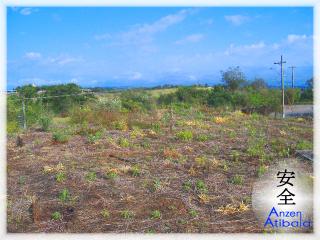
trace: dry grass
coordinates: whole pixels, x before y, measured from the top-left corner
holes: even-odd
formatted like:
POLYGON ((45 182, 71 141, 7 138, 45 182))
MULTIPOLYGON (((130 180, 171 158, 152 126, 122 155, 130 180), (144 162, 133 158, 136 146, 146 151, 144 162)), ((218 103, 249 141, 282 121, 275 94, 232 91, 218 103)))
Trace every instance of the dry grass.
MULTIPOLYGON (((280 129, 287 133, 280 143, 285 147, 294 146, 301 140, 313 142, 312 121, 297 122, 290 120, 277 120, 264 117, 262 123, 253 119, 248 115, 233 113, 227 116, 217 118, 217 122, 212 122, 212 116, 218 115, 206 109, 203 120, 192 119, 192 114, 180 115, 175 113, 174 120, 182 122, 197 122, 210 128, 200 128, 198 124, 176 125, 171 129, 169 123, 161 122, 161 131, 154 132, 151 128, 153 119, 159 120, 165 111, 158 115, 130 117, 126 124, 130 130, 106 128, 101 137, 95 144, 89 144, 86 136, 73 134, 67 143, 56 144, 52 142, 51 133, 47 133, 31 130, 22 135, 24 147, 16 147, 16 139, 9 136, 7 148, 7 192, 8 196, 7 219, 7 232, 150 232, 172 232, 176 233, 197 232, 215 233, 222 232, 263 232, 262 227, 257 225, 251 206, 244 201, 244 197, 251 196, 252 185, 258 177, 257 173, 262 160, 247 154, 248 143, 260 138, 259 132, 264 134, 266 144, 260 149, 266 157, 263 163, 266 168, 280 160, 278 151, 282 148, 272 148, 272 140, 279 139, 280 129), (203 134, 211 137, 204 141, 198 141, 195 137, 185 142, 176 138, 176 133, 191 129, 195 136, 203 134), (236 175, 245 176, 243 183, 238 186, 229 181, 236 175), (70 196, 64 203, 59 200, 59 194, 66 188, 70 196), (62 181, 56 181, 57 172, 65 172, 67 177, 62 181), (123 147, 118 145, 118 139, 128 139, 129 146, 123 147), (196 185, 202 180, 205 184, 205 191, 200 192, 196 185), (183 190, 183 184, 190 181, 192 185, 188 191, 183 190), (160 217, 149 217, 154 210, 160 211, 160 217), (239 155, 236 162, 232 156, 236 149, 239 155), (236 132, 236 137, 229 136, 231 131, 236 132), (88 182, 88 173, 94 173, 88 182), (196 210, 192 216, 190 210, 196 210), (140 127, 134 128, 138 122, 140 127), (294 127, 295 131, 287 130, 294 127), (53 213, 57 220, 52 219, 53 213)), ((312 165, 306 161, 305 166, 312 177, 312 165)), ((116 122, 124 118, 115 117, 116 122)), ((103 123, 103 118, 97 122, 103 123)), ((96 127, 89 125, 88 129, 96 127)))

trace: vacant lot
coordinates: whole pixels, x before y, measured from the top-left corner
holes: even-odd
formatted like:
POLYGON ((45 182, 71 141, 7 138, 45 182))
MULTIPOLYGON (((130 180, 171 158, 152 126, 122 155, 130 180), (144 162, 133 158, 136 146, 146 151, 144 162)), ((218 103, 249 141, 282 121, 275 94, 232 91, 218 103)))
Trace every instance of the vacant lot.
MULTIPOLYGON (((80 127, 71 125, 67 119, 55 119, 53 127, 64 131, 66 136, 60 136, 34 128, 21 135, 22 141, 21 147, 17 147, 17 136, 8 136, 7 155, 8 193, 7 218, 7 231, 12 232, 178 232, 263 232, 262 228, 256 224, 256 220, 251 207, 251 194, 254 181, 268 171, 268 167, 285 158, 293 157, 296 149, 311 149, 313 136, 312 120, 298 119, 278 120, 257 115, 245 115, 240 112, 220 113, 207 109, 196 111, 192 109, 171 113, 167 110, 157 110, 155 119, 139 119, 148 123, 133 127, 121 126, 116 131, 92 127, 92 134, 82 135, 80 127)), ((302 161, 312 177, 312 162, 302 161)))

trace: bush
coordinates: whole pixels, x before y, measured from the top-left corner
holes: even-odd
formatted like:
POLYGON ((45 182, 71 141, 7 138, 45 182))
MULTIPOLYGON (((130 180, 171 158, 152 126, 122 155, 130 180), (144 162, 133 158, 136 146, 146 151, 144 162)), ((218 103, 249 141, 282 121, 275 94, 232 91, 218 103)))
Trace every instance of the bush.
POLYGON ((69 189, 64 188, 59 194, 59 198, 62 202, 66 202, 67 201, 70 199, 70 194, 68 190, 69 189))
POLYGON ((236 185, 242 185, 244 181, 243 176, 239 175, 236 175, 232 177, 231 182, 232 183, 236 185))
POLYGON ((155 210, 151 212, 150 218, 153 219, 160 219, 161 217, 161 212, 159 210, 155 210))
POLYGON ((176 134, 176 137, 181 140, 185 141, 189 141, 192 140, 193 136, 193 133, 191 131, 185 130, 183 131, 181 131, 176 134))
POLYGON ((62 216, 60 212, 56 211, 57 212, 52 213, 51 218, 54 220, 61 220, 62 218, 62 216))
POLYGON ((128 91, 123 91, 120 96, 122 104, 122 107, 130 111, 135 111, 152 110, 154 107, 155 103, 155 99, 146 91, 140 90, 141 91, 134 90, 136 91, 130 90, 126 90, 128 91))
POLYGON ((45 115, 41 116, 39 119, 39 123, 41 127, 42 131, 48 131, 50 126, 52 122, 52 120, 49 116, 45 115))
POLYGON ((302 150, 311 149, 313 148, 313 146, 312 142, 304 140, 300 140, 300 142, 299 140, 296 146, 297 151, 298 150, 302 150))
POLYGON ((69 138, 68 136, 60 132, 55 132, 54 134, 53 132, 52 138, 54 142, 63 143, 64 143, 68 142, 69 138))

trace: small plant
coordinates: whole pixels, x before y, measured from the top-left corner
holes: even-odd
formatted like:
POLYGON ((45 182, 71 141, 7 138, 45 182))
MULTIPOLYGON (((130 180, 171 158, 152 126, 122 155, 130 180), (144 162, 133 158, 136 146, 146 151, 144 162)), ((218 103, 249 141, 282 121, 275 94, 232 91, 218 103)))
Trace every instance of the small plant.
POLYGON ((160 123, 152 123, 152 130, 157 133, 158 133, 162 130, 161 129, 160 123))
POLYGON ((175 159, 179 159, 181 156, 181 154, 175 149, 166 148, 164 149, 163 150, 163 154, 164 158, 175 159))
POLYGON ((260 177, 266 172, 267 168, 265 165, 260 165, 258 169, 258 176, 260 177))
POLYGON ((70 198, 70 194, 68 190, 69 189, 64 188, 59 194, 59 199, 63 202, 67 202, 70 198))
POLYGON ((201 142, 205 142, 208 141, 209 137, 207 135, 201 134, 197 136, 197 140, 201 142))
POLYGON ((69 138, 68 136, 60 132, 55 132, 54 134, 53 132, 52 138, 54 142, 63 143, 64 143, 68 142, 69 138))
POLYGON ((114 127, 116 130, 120 130, 124 131, 128 129, 128 127, 127 123, 123 120, 119 121, 117 121, 114 123, 114 127))
POLYGON ((191 141, 193 137, 193 133, 192 132, 188 130, 183 130, 185 131, 181 131, 176 134, 176 137, 180 140, 187 141, 191 141))
POLYGON ((231 182, 232 183, 236 185, 242 185, 244 181, 243 176, 239 175, 236 175, 232 177, 231 182))
POLYGON ((197 180, 196 183, 196 190, 201 193, 207 193, 208 191, 207 187, 204 181, 200 180, 197 180))
POLYGON ((192 182, 193 181, 189 180, 185 182, 184 181, 182 188, 183 186, 183 190, 188 192, 188 191, 192 190, 192 182))
POLYGON ((233 152, 232 150, 232 154, 231 157, 232 155, 232 160, 236 162, 238 162, 240 157, 240 155, 239 151, 234 150, 233 152))
POLYGON ((96 176, 97 177, 95 172, 90 172, 86 174, 85 178, 86 180, 91 182, 96 180, 96 176))
POLYGON ((159 210, 155 210, 151 212, 150 218, 153 219, 160 219, 161 217, 161 212, 159 210))
POLYGON ((308 149, 308 150, 313 148, 313 144, 309 141, 305 140, 301 140, 297 143, 296 148, 298 150, 304 150, 308 149))
POLYGON ((123 212, 122 210, 120 214, 122 218, 127 219, 132 219, 134 217, 134 213, 133 212, 128 210, 124 210, 123 212))
POLYGON ((62 216, 60 212, 56 211, 57 212, 52 213, 51 217, 52 219, 58 221, 56 220, 61 220, 62 218, 62 216))
POLYGON ((144 148, 150 148, 151 145, 149 140, 148 139, 144 139, 141 143, 141 146, 144 148))
POLYGON ((40 124, 42 132, 43 131, 48 131, 52 121, 50 117, 48 116, 41 116, 39 120, 39 124, 40 124))
POLYGON ((161 179, 155 179, 153 182, 152 189, 150 189, 154 192, 160 190, 162 186, 162 184, 160 180, 161 179))
POLYGON ((128 139, 122 137, 120 138, 119 138, 118 142, 119 146, 124 147, 122 148, 126 148, 130 146, 130 144, 128 140, 128 139))
POLYGON ((204 156, 200 157, 195 158, 195 162, 199 165, 201 166, 205 166, 208 161, 206 157, 204 156))
POLYGON ((101 212, 101 215, 106 219, 108 219, 110 217, 110 213, 107 209, 103 209, 101 212))
POLYGON ((55 176, 56 181, 60 183, 64 182, 66 180, 66 176, 64 172, 58 172, 55 176))
POLYGON ((226 122, 227 120, 227 118, 225 117, 216 117, 212 120, 217 124, 222 124, 226 122))
POLYGON ((102 135, 102 132, 100 131, 98 131, 94 134, 89 134, 87 137, 89 143, 94 143, 100 139, 101 139, 102 135))
POLYGON ((110 179, 114 179, 118 177, 118 171, 115 169, 112 169, 108 170, 108 171, 106 175, 107 178, 110 179))
POLYGON ((255 139, 257 140, 251 140, 248 147, 247 152, 251 157, 256 157, 263 156, 265 154, 264 151, 264 141, 263 139, 259 140, 255 139))
POLYGON ((198 216, 198 212, 194 209, 190 209, 189 211, 189 215, 194 218, 198 216))
POLYGON ((25 176, 19 176, 18 183, 21 185, 25 184, 25 180, 26 180, 25 176))
POLYGON ((139 166, 136 165, 132 167, 130 171, 133 177, 134 176, 135 177, 140 176, 141 172, 141 170, 139 166))

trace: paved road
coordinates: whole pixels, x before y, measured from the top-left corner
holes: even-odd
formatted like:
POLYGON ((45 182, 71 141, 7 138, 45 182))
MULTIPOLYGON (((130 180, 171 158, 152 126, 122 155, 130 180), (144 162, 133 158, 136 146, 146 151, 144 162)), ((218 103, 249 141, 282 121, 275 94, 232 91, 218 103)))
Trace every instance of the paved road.
POLYGON ((313 105, 286 105, 285 108, 285 115, 288 116, 312 116, 313 114, 313 105))

